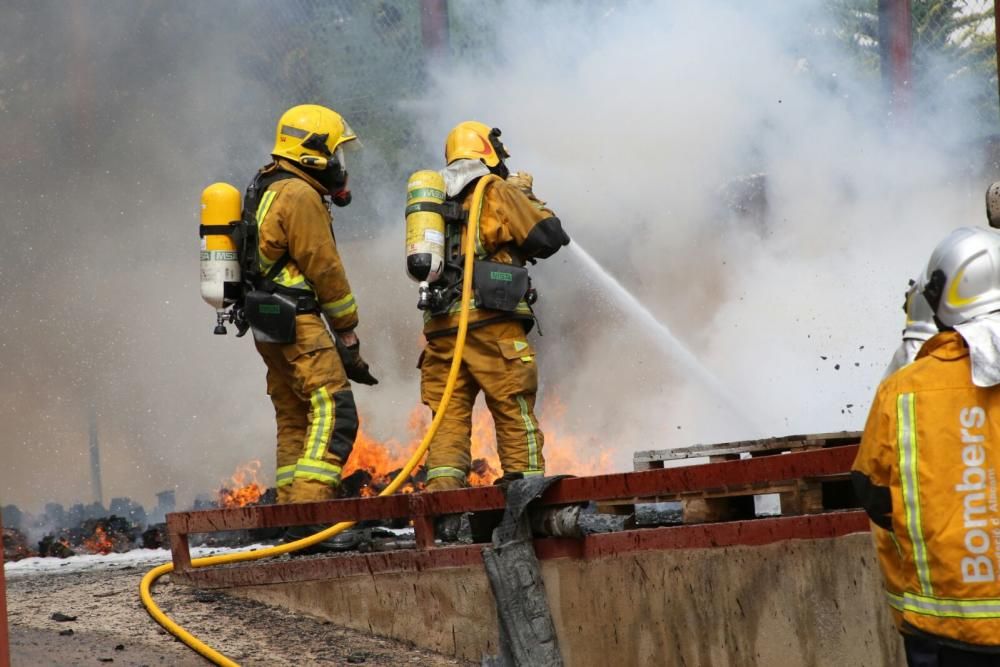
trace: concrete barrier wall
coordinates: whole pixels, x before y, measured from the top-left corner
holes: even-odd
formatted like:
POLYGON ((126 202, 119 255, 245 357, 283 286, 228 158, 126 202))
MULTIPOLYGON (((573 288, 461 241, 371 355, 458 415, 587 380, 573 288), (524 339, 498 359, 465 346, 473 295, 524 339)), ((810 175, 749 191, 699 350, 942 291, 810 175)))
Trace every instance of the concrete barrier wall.
MULTIPOLYGON (((905 665, 901 645, 885 604, 875 555, 868 533, 832 539, 791 541, 759 547, 631 552, 596 560, 550 560, 542 563, 543 575, 563 654, 569 666, 643 665, 817 667, 905 665)), ((408 641, 422 647, 474 661, 496 652, 497 629, 493 596, 482 568, 458 568, 415 573, 359 576, 336 580, 247 587, 229 591, 378 635, 408 641)))

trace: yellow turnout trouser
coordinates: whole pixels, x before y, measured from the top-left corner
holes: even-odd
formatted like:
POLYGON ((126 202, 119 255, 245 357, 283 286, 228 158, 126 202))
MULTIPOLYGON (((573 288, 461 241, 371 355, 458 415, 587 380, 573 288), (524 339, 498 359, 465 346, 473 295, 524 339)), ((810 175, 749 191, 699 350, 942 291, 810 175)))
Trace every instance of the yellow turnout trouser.
MULTIPOLYGON (((484 392, 486 403, 494 419, 499 458, 504 473, 544 474, 543 439, 534 411, 538 380, 535 354, 519 321, 506 321, 470 330, 467 336, 462 363, 447 413, 430 445, 426 466, 429 492, 464 487, 471 463, 471 424, 473 404, 480 390, 484 392)), ((455 335, 433 338, 427 342, 420 360, 422 401, 436 412, 443 394, 455 347, 455 335)))
POLYGON ((341 468, 351 452, 358 428, 358 419, 352 391, 331 336, 319 315, 307 314, 296 317, 297 337, 292 344, 255 343, 267 367, 267 390, 274 406, 277 425, 277 464, 276 481, 279 503, 318 501, 333 499, 340 482, 341 468))

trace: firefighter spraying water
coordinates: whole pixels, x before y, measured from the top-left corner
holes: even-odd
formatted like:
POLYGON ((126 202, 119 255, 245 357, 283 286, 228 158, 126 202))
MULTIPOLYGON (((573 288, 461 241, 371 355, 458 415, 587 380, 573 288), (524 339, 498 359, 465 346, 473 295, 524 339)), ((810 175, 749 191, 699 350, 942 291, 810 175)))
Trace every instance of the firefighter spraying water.
MULTIPOLYGON (((538 383, 537 356, 527 336, 536 323, 527 264, 549 257, 570 241, 558 217, 532 194, 530 179, 512 180, 505 161, 510 155, 500 139, 501 130, 473 120, 456 124, 445 139, 445 166, 440 172, 418 171, 409 178, 406 211, 406 263, 409 276, 418 282, 418 308, 423 312, 425 345, 418 362, 421 373, 421 402, 438 413, 455 351, 459 306, 463 296, 475 299, 469 323, 469 343, 462 361, 453 403, 436 438, 431 441, 427 463, 427 490, 434 491, 466 487, 470 470, 470 435, 473 404, 481 391, 496 424, 498 452, 506 481, 545 473, 544 438, 534 411, 538 383), (468 271, 463 249, 467 243, 473 243, 472 295, 464 294, 468 271)), ((445 522, 438 535, 453 538, 452 525, 445 522)))

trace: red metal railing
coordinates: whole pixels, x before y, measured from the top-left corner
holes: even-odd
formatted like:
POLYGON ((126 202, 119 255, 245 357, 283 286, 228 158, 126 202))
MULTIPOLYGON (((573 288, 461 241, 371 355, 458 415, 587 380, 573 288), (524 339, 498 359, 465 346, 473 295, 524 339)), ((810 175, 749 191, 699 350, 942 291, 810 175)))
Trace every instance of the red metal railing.
POLYGON ((421 0, 421 28, 422 40, 425 52, 432 57, 439 58, 446 57, 449 46, 449 21, 447 0, 421 0))
MULTIPOLYGON (((435 516, 469 511, 474 512, 505 509, 504 493, 495 486, 452 491, 367 498, 169 514, 167 520, 175 571, 184 578, 202 585, 255 584, 335 576, 364 572, 417 570, 478 564, 482 545, 435 547, 433 529, 435 516), (259 567, 192 568, 188 542, 189 534, 298 525, 331 524, 345 520, 393 519, 406 517, 413 520, 416 549, 276 563, 273 569, 259 567)), ((620 501, 653 502, 736 489, 759 488, 762 494, 778 482, 796 480, 816 481, 845 478, 858 448, 853 445, 802 452, 693 466, 565 479, 555 482, 536 503, 544 507, 591 501, 620 501)), ((784 539, 829 537, 869 530, 864 512, 853 511, 730 522, 641 529, 589 536, 581 539, 549 538, 536 540, 535 547, 540 558, 576 557, 587 558, 634 550, 724 546, 736 544, 764 544, 784 539)))
POLYGON ((881 53, 881 66, 883 70, 883 78, 889 87, 891 108, 897 114, 905 113, 910 105, 913 83, 913 44, 911 0, 878 0, 879 22, 879 46, 881 53))
POLYGON ((8 622, 6 601, 5 573, 3 568, 4 558, 2 532, 2 519, 0 519, 0 667, 9 667, 10 663, 9 652, 9 645, 8 622))

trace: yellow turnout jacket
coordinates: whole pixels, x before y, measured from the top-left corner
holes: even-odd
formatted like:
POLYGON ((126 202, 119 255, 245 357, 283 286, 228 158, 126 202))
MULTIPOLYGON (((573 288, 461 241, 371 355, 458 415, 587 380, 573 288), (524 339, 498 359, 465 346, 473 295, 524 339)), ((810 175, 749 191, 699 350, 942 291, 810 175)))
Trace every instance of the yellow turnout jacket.
POLYGON ((927 633, 965 645, 1000 647, 1000 507, 998 503, 998 466, 1000 462, 1000 386, 983 389, 972 384, 969 351, 959 333, 943 331, 925 344, 915 362, 888 377, 879 387, 868 418, 851 477, 876 530, 876 545, 887 584, 888 603, 899 614, 903 631, 927 633))
POLYGON ((256 216, 258 226, 260 271, 263 276, 287 252, 291 259, 273 280, 282 287, 302 290, 313 293, 322 311, 335 331, 342 332, 354 329, 358 323, 357 307, 338 250, 332 226, 332 217, 322 198, 327 192, 323 186, 301 169, 286 160, 277 160, 278 167, 297 176, 272 183, 261 195, 256 216))

